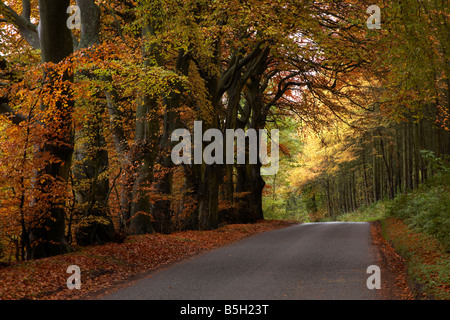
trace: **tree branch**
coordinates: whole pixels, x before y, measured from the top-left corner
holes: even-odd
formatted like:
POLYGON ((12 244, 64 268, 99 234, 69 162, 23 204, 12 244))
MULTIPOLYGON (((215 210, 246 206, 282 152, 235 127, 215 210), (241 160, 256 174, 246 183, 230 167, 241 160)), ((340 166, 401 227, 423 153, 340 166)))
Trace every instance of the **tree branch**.
POLYGON ((30 0, 22 0, 22 17, 24 18, 28 21, 30 21, 31 13, 31 5, 30 0))
POLYGON ((38 26, 34 24, 29 21, 30 13, 30 4, 28 0, 23 0, 23 11, 22 16, 18 14, 10 7, 0 0, 0 12, 3 16, 3 20, 10 23, 14 24, 18 28, 19 32, 24 39, 35 49, 39 49, 40 47, 39 37, 38 30, 38 26))
POLYGON ((11 121, 15 124, 19 124, 22 122, 27 120, 27 117, 20 113, 15 110, 12 109, 5 100, 7 100, 3 98, 0 98, 0 114, 4 114, 9 117, 11 121))

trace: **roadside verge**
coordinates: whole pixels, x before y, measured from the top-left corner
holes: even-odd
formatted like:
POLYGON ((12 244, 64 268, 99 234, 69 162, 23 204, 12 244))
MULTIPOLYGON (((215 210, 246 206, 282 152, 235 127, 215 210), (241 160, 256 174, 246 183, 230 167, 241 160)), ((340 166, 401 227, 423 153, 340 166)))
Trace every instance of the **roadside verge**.
POLYGON ((371 223, 371 232, 374 243, 378 248, 383 261, 384 269, 384 274, 393 281, 394 286, 385 290, 392 296, 387 299, 443 300, 450 300, 450 254, 444 250, 437 240, 422 233, 415 232, 409 228, 403 220, 396 218, 389 218, 371 223))

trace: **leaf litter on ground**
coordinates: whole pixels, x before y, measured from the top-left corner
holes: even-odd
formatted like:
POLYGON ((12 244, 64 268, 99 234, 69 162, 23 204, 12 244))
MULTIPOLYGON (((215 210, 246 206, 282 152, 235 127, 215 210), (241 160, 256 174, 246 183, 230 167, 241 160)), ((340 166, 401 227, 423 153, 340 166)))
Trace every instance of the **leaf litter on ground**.
POLYGON ((116 285, 125 281, 134 279, 148 272, 163 266, 231 243, 255 234, 285 227, 297 223, 293 221, 263 220, 253 224, 234 224, 226 225, 214 230, 204 231, 181 231, 166 235, 157 233, 145 235, 129 236, 124 243, 112 243, 78 248, 72 253, 36 260, 21 262, 0 268, 0 300, 17 300, 21 299, 40 300, 56 300, 87 299, 114 289, 116 285), (80 267, 81 275, 81 289, 68 290, 67 279, 72 275, 66 272, 69 265, 76 265, 80 267))

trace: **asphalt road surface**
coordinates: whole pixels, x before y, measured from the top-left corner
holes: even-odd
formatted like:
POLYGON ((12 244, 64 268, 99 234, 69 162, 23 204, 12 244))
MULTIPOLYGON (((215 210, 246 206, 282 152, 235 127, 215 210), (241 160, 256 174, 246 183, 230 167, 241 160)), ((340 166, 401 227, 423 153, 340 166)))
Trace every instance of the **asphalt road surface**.
POLYGON ((370 223, 306 223, 256 235, 232 244, 189 259, 153 273, 147 277, 105 296, 100 299, 137 300, 145 299, 158 300, 289 300, 329 299, 336 300, 345 299, 355 300, 378 299, 378 289, 368 289, 366 283, 370 274, 366 273, 368 267, 377 263, 370 241, 370 223))

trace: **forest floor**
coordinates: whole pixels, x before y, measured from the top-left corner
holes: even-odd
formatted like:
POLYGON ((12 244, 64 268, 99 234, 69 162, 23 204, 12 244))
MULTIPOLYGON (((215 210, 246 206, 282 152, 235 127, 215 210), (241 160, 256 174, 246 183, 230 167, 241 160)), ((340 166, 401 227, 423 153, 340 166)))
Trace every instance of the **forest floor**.
POLYGON ((190 257, 231 243, 255 234, 285 227, 298 223, 293 221, 265 220, 252 224, 239 224, 227 225, 217 229, 208 231, 180 231, 169 235, 157 234, 130 236, 122 243, 115 243, 77 248, 71 253, 38 260, 15 263, 9 266, 0 267, 0 300, 58 300, 85 299, 96 294, 108 292, 108 288, 118 285, 123 282, 137 279, 148 272, 190 257), (67 273, 67 268, 72 265, 80 266, 81 273, 81 289, 68 290, 67 279, 72 275, 67 273))

